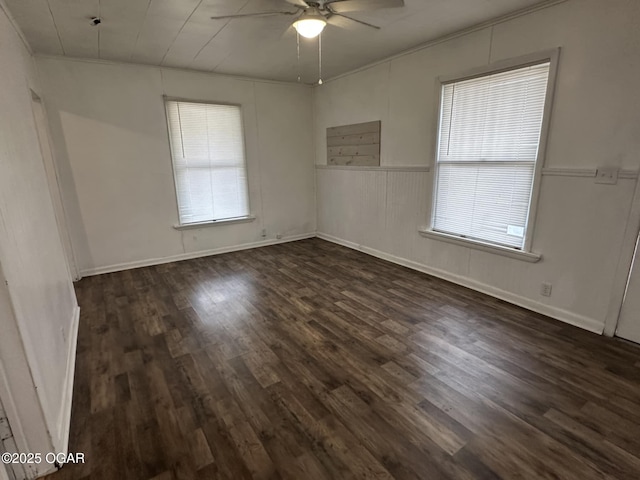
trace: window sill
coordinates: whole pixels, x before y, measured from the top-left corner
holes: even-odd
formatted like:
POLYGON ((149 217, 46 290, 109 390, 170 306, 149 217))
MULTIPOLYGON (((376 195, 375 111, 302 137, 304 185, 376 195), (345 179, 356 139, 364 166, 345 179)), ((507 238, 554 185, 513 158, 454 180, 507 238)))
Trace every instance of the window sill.
POLYGON ((202 222, 183 224, 174 225, 174 229, 180 230, 200 228, 221 225, 226 225, 240 223, 245 223, 254 221, 256 217, 252 215, 248 216, 217 220, 202 222))
POLYGON ((487 252, 525 261, 531 263, 535 263, 541 260, 542 255, 536 253, 520 251, 506 247, 503 247, 482 242, 458 237, 444 233, 420 228, 419 232, 421 236, 450 243, 487 252))

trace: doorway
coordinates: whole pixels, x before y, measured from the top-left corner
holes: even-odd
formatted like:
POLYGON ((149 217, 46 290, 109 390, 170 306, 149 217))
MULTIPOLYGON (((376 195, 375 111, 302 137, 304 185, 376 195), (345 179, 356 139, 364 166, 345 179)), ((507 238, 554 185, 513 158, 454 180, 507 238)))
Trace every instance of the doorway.
POLYGON ((636 239, 636 241, 633 258, 628 278, 622 306, 615 334, 619 337, 640 344, 640 261, 638 257, 638 245, 640 241, 640 234, 636 239))

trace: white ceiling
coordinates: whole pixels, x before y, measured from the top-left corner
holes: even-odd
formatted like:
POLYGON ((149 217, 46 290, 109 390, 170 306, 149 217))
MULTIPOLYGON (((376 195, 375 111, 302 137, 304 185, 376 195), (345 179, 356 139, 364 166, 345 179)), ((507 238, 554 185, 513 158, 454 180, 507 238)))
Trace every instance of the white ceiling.
MULTIPOLYGON (((12 14, 36 53, 159 65, 294 82, 297 76, 296 38, 290 25, 293 20, 288 16, 211 21, 210 16, 278 10, 296 10, 283 0, 6 0, 12 14), (97 27, 91 26, 89 18, 94 16, 102 17, 103 23, 97 27)), ((365 27, 347 30, 328 25, 322 36, 323 77, 329 78, 394 54, 455 31, 544 2, 540 0, 405 0, 405 7, 350 14, 354 17, 382 27, 380 31, 365 27)), ((310 84, 318 79, 318 40, 301 39, 301 64, 302 80, 310 84)))

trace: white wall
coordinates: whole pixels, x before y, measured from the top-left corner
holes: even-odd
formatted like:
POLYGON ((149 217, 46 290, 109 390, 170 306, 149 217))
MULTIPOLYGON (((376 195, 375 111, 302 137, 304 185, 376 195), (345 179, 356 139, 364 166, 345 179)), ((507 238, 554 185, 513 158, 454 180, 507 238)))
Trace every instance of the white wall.
POLYGON ((30 88, 38 92, 35 64, 6 14, 0 1, 0 163, 0 279, 5 278, 0 295, 0 327, 2 331, 0 342, 0 381, 7 388, 0 388, 15 433, 23 431, 30 451, 65 450, 70 408, 78 309, 53 210, 32 110, 30 88), (36 386, 40 406, 32 406, 36 386), (23 372, 22 378, 16 378, 16 372, 23 372))
POLYGON ((305 86, 255 81, 173 69, 42 57, 36 60, 44 82, 45 100, 51 126, 55 153, 59 167, 65 207, 68 213, 73 244, 80 270, 85 274, 129 267, 161 260, 185 258, 191 254, 274 240, 279 233, 284 240, 315 233, 314 174, 313 163, 311 89, 305 86), (179 231, 172 227, 178 223, 177 209, 164 109, 163 95, 194 100, 234 103, 242 105, 248 167, 251 211, 257 218, 254 222, 179 231), (262 229, 266 229, 266 240, 261 235, 262 229))
POLYGON ((560 59, 541 194, 535 226, 532 249, 544 256, 541 262, 534 264, 418 236, 418 228, 426 226, 431 205, 431 172, 371 171, 318 168, 318 231, 330 238, 447 278, 595 331, 602 332, 636 179, 621 179, 616 186, 596 185, 592 177, 580 176, 599 166, 613 166, 636 171, 640 165, 640 137, 638 129, 640 70, 640 3, 635 0, 573 0, 440 43, 325 83, 314 90, 316 164, 326 164, 325 128, 333 126, 381 119, 382 123, 382 162, 383 166, 432 166, 436 128, 437 76, 456 75, 471 68, 561 46, 560 59), (541 281, 554 284, 551 298, 539 294, 541 281))

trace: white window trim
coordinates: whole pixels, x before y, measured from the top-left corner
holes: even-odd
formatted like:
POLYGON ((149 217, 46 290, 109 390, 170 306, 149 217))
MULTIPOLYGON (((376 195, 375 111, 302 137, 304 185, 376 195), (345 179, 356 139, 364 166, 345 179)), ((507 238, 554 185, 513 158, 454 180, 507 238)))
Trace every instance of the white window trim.
POLYGON ((519 250, 514 248, 483 242, 479 240, 474 240, 428 229, 420 229, 419 232, 421 236, 438 240, 491 253, 493 253, 512 258, 526 261, 532 263, 536 263, 542 258, 541 254, 519 250))
POLYGON ((165 115, 165 120, 167 139, 169 148, 172 173, 174 180, 174 192, 176 211, 178 223, 172 226, 177 230, 182 230, 212 226, 251 222, 257 218, 252 212, 252 209, 249 166, 249 162, 247 150, 247 142, 245 124, 244 107, 240 104, 226 101, 198 100, 181 97, 176 97, 163 95, 162 98, 165 115), (169 128, 169 118, 167 108, 168 101, 206 104, 211 105, 226 105, 239 107, 242 121, 242 128, 243 144, 245 159, 245 165, 247 180, 247 198, 249 214, 247 216, 225 219, 213 220, 202 222, 180 223, 180 217, 178 199, 178 190, 176 174, 172 156, 171 143, 171 136, 169 128))
POLYGON ((172 227, 177 230, 181 230, 199 228, 221 225, 225 225, 241 223, 246 223, 254 221, 257 218, 253 215, 249 215, 247 216, 237 217, 225 219, 213 220, 209 221, 188 223, 182 224, 177 224, 172 227))
POLYGON ((427 222, 428 228, 418 230, 421 235, 428 238, 439 240, 530 262, 536 262, 543 258, 541 254, 535 253, 531 250, 541 184, 542 172, 544 165, 551 114, 555 89, 560 48, 557 48, 497 62, 481 67, 475 68, 458 75, 442 76, 436 79, 436 92, 434 98, 439 99, 435 108, 435 128, 434 136, 432 188, 431 208, 427 222), (449 234, 434 230, 433 225, 435 214, 435 200, 437 193, 438 164, 437 159, 441 109, 442 86, 445 84, 484 76, 542 63, 549 61, 549 75, 538 151, 535 167, 525 240, 522 250, 449 234))

